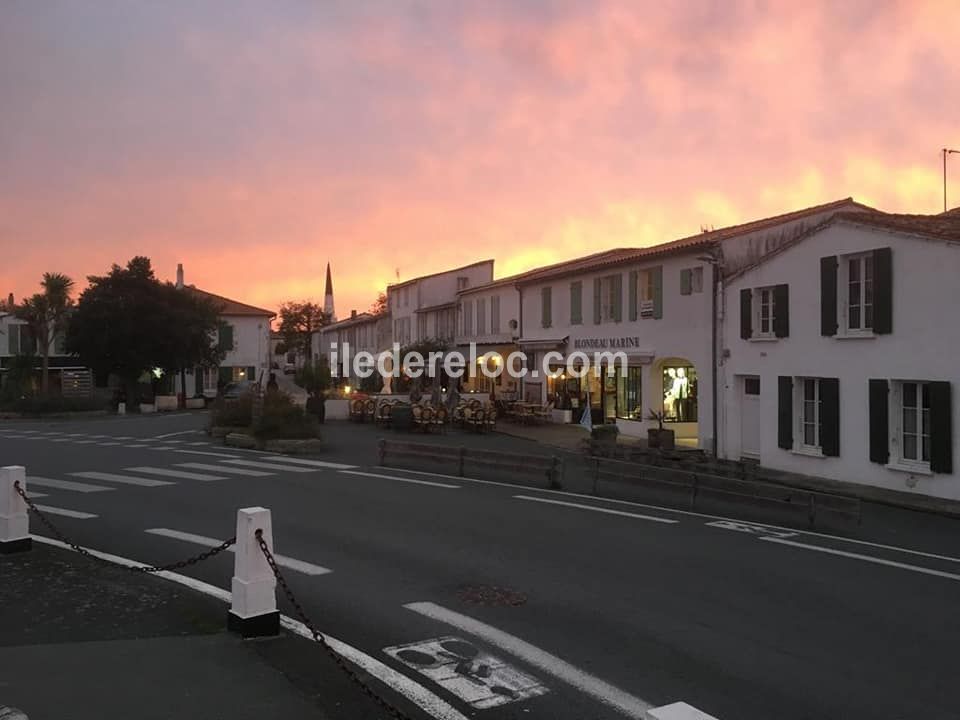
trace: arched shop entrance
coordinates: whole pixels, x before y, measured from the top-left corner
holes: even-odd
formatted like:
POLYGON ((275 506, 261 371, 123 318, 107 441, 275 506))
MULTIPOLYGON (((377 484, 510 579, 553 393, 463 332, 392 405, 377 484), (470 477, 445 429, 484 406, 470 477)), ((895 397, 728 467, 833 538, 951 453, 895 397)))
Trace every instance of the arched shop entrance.
POLYGON ((698 437, 699 415, 699 382, 696 366, 686 358, 662 358, 652 364, 650 371, 651 406, 663 414, 664 428, 674 430, 676 438, 696 441, 698 437), (655 400, 658 404, 652 405, 655 400))

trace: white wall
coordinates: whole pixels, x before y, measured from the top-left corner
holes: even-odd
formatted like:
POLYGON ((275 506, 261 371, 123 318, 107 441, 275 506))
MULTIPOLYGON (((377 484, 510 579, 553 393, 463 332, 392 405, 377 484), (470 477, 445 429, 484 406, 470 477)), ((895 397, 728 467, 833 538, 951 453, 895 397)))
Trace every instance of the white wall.
POLYGON ((457 309, 457 324, 456 343, 461 344, 472 342, 480 344, 499 344, 512 342, 513 338, 519 336, 519 291, 514 284, 503 284, 485 289, 461 293, 457 309), (480 300, 485 304, 485 332, 481 334, 477 332, 477 304, 480 300), (493 333, 492 298, 499 297, 499 332, 493 333), (472 332, 468 334, 464 332, 464 307, 469 308, 472 313, 472 332), (511 328, 510 322, 516 320, 517 328, 511 328), (465 307, 465 301, 469 301, 465 307))
MULTIPOLYGON (((787 471, 956 499, 960 499, 960 477, 954 475, 912 475, 869 461, 868 379, 947 380, 953 383, 953 463, 960 464, 960 384, 960 364, 956 358, 960 345, 960 324, 953 315, 960 276, 960 247, 839 222, 777 254, 763 264, 730 281, 725 290, 725 320, 722 330, 722 345, 730 351, 721 368, 721 453, 730 458, 740 458, 741 445, 740 421, 741 377, 756 374, 761 380, 760 464, 787 471), (892 248, 893 276, 893 333, 864 338, 823 337, 820 328, 820 257, 872 250, 884 247, 892 248), (840 406, 840 457, 814 457, 778 448, 777 376, 839 378, 840 406), (789 284, 790 336, 772 341, 741 340, 739 328, 739 290, 783 283, 789 284)), ((843 275, 839 275, 839 286, 843 291, 843 275)))
POLYGON ((259 375, 260 371, 269 369, 268 357, 270 352, 270 322, 268 317, 238 316, 223 316, 222 320, 233 327, 233 349, 227 352, 220 365, 227 367, 256 367, 259 375))

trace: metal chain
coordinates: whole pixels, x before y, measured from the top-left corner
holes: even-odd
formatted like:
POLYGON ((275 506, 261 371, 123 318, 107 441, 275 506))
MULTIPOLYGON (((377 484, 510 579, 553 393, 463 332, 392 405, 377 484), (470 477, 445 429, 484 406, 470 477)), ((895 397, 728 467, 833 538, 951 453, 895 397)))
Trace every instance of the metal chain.
POLYGON ((14 481, 14 489, 23 498, 28 507, 48 530, 59 540, 67 545, 79 554, 99 563, 126 569, 133 572, 144 573, 155 573, 182 569, 199 563, 224 551, 237 542, 235 537, 226 540, 219 545, 195 556, 179 561, 165 565, 155 566, 129 566, 116 563, 101 557, 74 543, 62 533, 28 497, 18 481, 14 481))
POLYGON ((282 574, 271 551, 264 540, 262 530, 258 528, 255 532, 256 540, 278 583, 301 623, 309 630, 315 640, 327 653, 341 670, 368 696, 384 709, 397 720, 413 720, 411 716, 394 706, 371 689, 364 681, 329 644, 323 635, 315 628, 302 606, 297 600, 282 574))

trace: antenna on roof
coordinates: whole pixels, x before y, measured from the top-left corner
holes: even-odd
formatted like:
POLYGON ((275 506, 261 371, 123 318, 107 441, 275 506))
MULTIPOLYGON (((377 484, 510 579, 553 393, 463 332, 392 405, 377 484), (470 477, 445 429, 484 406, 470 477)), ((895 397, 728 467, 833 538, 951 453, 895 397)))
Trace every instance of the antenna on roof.
POLYGON ((711 225, 707 225, 701 224, 700 229, 701 233, 707 233, 712 232, 714 231, 714 227, 711 223, 711 225))
POLYGON ((400 276, 400 271, 398 267, 396 268, 395 269, 395 275, 397 280, 399 280, 400 276))

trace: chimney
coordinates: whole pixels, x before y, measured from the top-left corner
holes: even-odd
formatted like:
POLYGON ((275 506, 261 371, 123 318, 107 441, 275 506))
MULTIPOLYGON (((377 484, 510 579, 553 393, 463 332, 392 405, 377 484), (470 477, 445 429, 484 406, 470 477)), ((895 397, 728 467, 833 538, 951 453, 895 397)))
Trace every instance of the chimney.
POLYGON ((8 296, 7 303, 7 309, 12 313, 15 307, 15 302, 14 295, 11 291, 8 296))
POLYGON ((176 287, 181 290, 184 286, 184 273, 182 264, 178 264, 177 266, 176 283, 176 287))
POLYGON ((351 311, 351 318, 355 318, 357 315, 357 310, 353 309, 351 311))

